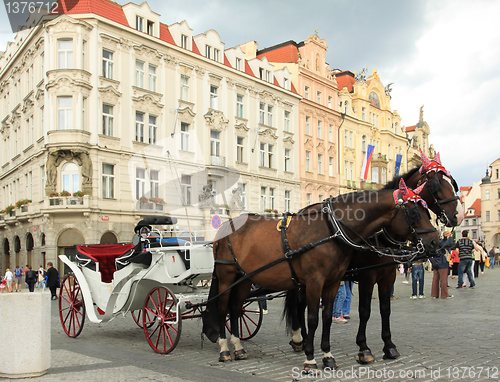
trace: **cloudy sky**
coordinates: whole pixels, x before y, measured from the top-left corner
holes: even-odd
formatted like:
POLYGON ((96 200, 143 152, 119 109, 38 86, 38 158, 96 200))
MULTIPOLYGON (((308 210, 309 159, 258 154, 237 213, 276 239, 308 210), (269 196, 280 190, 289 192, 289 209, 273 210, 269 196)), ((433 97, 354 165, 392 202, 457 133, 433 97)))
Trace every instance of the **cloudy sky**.
MULTIPOLYGON (((186 20, 196 35, 211 29, 217 30, 227 49, 254 39, 261 49, 290 40, 299 42, 318 31, 320 37, 326 40, 328 46, 327 61, 331 67, 359 72, 363 67, 368 67, 368 74, 376 68, 383 84, 394 82, 391 105, 393 110, 397 110, 406 126, 414 125, 418 120, 420 107, 424 104, 424 118, 431 128, 430 141, 441 155, 442 160, 461 186, 471 185, 482 178, 488 165, 500 157, 500 117, 495 94, 500 96, 500 1, 492 0, 467 1, 463 0, 381 0, 377 1, 361 0, 259 0, 245 1, 223 0, 148 0, 150 8, 161 15, 161 21, 167 24, 186 20)), ((6 28, 8 24, 6 12, 3 8, 0 14, 0 49, 5 50, 6 41, 13 40, 13 34, 6 28)), ((118 0, 123 5, 128 1, 118 0)))

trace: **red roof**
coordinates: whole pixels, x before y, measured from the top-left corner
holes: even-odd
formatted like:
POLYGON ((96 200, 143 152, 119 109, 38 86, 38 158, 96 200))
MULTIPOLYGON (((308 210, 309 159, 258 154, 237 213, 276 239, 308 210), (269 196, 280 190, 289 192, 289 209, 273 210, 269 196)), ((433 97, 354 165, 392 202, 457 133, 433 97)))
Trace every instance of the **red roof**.
POLYGON ((472 187, 470 186, 461 186, 460 188, 460 192, 463 193, 467 192, 466 193, 468 194, 472 189, 472 187))
POLYGON ((252 70, 249 65, 247 60, 245 60, 245 73, 247 74, 255 77, 255 76, 252 70))
POLYGON ((341 72, 335 73, 336 79, 338 85, 338 89, 341 90, 345 87, 347 88, 349 92, 353 92, 353 86, 356 81, 356 80, 351 72, 345 71, 346 72, 341 72))
POLYGON ((121 5, 109 0, 59 0, 57 7, 53 13, 56 14, 79 14, 92 13, 106 18, 126 26, 129 26, 121 5))
POLYGON ((406 132, 410 132, 415 131, 416 127, 416 125, 414 125, 406 127, 406 132))
POLYGON ((201 54, 194 40, 194 37, 192 40, 192 49, 193 53, 197 53, 195 54, 201 55, 201 54))
POLYGON ((176 45, 174 40, 168 28, 168 26, 162 23, 160 23, 160 31, 159 29, 160 35, 160 39, 171 44, 176 45))
POLYGON ((257 52, 257 58, 262 59, 263 57, 267 57, 268 61, 272 62, 287 63, 298 63, 299 54, 297 44, 292 41, 290 41, 282 45, 265 49, 257 52))
POLYGON ((464 214, 469 217, 476 216, 481 216, 481 199, 477 198, 474 202, 468 209, 473 209, 474 211, 474 213, 468 214, 469 213, 464 214))

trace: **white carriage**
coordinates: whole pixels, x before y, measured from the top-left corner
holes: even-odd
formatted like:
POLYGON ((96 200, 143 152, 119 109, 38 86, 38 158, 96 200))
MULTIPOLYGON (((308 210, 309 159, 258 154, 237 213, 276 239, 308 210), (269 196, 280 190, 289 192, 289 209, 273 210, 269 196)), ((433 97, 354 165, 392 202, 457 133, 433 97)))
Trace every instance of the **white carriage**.
MULTIPOLYGON (((59 302, 60 319, 64 330, 69 337, 76 337, 82 332, 86 314, 92 323, 105 323, 118 316, 131 312, 133 319, 144 330, 148 343, 155 352, 166 354, 174 349, 180 338, 183 319, 200 317, 202 306, 190 307, 206 301, 214 263, 211 242, 194 242, 180 239, 153 227, 177 223, 175 217, 147 217, 139 222, 135 229, 136 234, 132 243, 120 244, 76 245, 77 254, 73 262, 65 255, 58 256, 72 271, 61 283, 59 302)), ((247 301, 239 328, 243 338, 252 338, 259 329, 262 321, 262 309, 259 301, 247 301)))

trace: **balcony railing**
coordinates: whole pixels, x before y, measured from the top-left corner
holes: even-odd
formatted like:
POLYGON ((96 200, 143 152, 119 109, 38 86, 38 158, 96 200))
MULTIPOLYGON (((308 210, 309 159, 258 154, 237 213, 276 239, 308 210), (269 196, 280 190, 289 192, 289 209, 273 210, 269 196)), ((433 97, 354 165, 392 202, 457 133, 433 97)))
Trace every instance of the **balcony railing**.
POLYGON ((221 156, 211 156, 210 159, 210 164, 216 166, 225 166, 226 164, 225 157, 221 156))

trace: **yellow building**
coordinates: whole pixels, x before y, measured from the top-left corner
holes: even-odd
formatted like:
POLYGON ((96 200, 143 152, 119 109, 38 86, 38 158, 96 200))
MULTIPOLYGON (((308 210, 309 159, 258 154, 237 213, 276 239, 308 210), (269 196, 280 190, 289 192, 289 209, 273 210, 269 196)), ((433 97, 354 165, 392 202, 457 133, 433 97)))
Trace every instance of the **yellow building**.
POLYGON ((500 158, 490 164, 490 173, 487 172, 480 185, 481 191, 481 229, 484 235, 485 244, 488 251, 494 246, 499 247, 500 243, 500 158))

